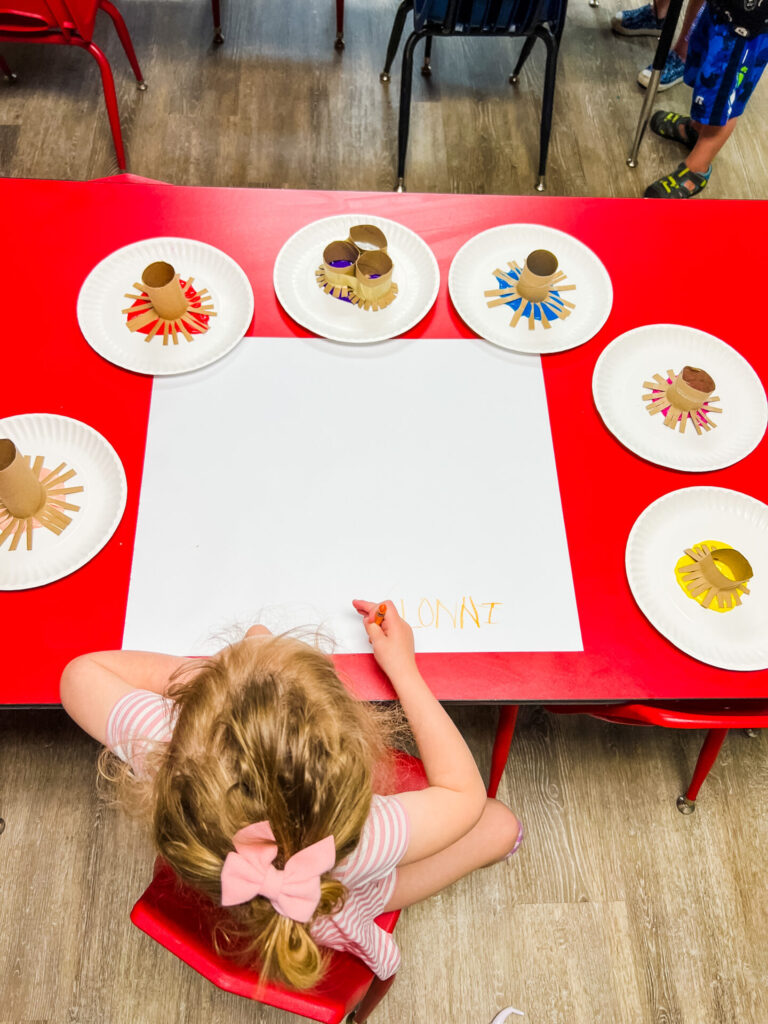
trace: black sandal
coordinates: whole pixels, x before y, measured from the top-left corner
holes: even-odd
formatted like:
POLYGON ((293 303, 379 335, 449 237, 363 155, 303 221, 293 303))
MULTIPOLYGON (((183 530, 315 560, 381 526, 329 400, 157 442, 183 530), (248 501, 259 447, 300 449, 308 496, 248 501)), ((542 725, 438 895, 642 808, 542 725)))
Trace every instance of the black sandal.
POLYGON ((685 199, 694 197, 706 188, 712 168, 706 174, 693 171, 688 168, 685 163, 681 163, 674 172, 655 181, 647 187, 644 193, 645 198, 674 198, 685 199), (690 182, 692 187, 687 187, 685 182, 690 182))
POLYGON ((694 147, 699 137, 698 131, 692 127, 692 118, 668 111, 658 110, 653 115, 650 122, 651 130, 664 139, 675 141, 684 145, 690 150, 694 147))

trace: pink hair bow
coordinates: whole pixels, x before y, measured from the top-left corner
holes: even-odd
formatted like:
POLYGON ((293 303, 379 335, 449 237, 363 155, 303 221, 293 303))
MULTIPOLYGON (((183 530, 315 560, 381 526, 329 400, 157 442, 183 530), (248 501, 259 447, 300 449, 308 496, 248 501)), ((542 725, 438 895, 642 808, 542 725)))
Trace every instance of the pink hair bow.
POLYGON ((239 830, 232 839, 236 850, 227 855, 221 873, 222 907, 246 903, 258 895, 266 897, 278 913, 298 922, 305 923, 310 920, 320 900, 320 876, 334 867, 336 856, 334 837, 329 836, 299 851, 288 859, 283 870, 276 869, 272 864, 278 852, 272 829, 266 820, 239 830))

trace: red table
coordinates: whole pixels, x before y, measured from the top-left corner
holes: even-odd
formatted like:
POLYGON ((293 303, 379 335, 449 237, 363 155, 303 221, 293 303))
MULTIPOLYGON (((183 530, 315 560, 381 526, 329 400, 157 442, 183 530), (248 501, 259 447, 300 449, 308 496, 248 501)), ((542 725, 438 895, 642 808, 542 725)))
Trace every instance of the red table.
MULTIPOLYGON (((652 203, 641 200, 574 199, 185 188, 126 178, 86 183, 0 179, 4 262, 4 328, 0 415, 50 411, 84 420, 108 438, 124 462, 129 490, 126 512, 113 538, 91 562, 67 578, 41 588, 0 594, 3 647, 0 703, 10 705, 58 704, 58 678, 65 663, 78 653, 121 645, 152 381, 104 362, 84 341, 76 322, 75 303, 82 282, 94 265, 115 248, 146 237, 168 235, 197 238, 225 250, 243 267, 254 289, 256 313, 249 334, 274 337, 308 334, 282 312, 272 289, 272 267, 280 246, 294 231, 318 217, 355 210, 390 217, 417 231, 433 249, 441 268, 441 285, 436 305, 409 337, 472 336, 452 308, 447 289, 448 268, 457 249, 475 233, 506 222, 538 222, 573 233, 599 255, 614 281, 614 307, 603 330, 585 346, 544 358, 544 372, 562 502, 584 647, 583 653, 421 655, 419 664, 441 700, 518 702, 597 701, 768 697, 768 671, 745 673, 714 669, 678 651, 649 624, 633 601, 624 573, 624 548, 631 525, 646 506, 670 489, 705 484, 735 488, 768 502, 768 449, 764 440, 749 457, 723 471, 688 475, 646 463, 621 446, 604 427, 591 400, 591 375, 597 355, 619 333, 650 322, 682 323, 711 332, 744 353, 764 381, 768 375, 768 352, 759 321, 752 323, 721 291, 717 280, 734 254, 754 282, 768 281, 768 204, 761 202, 652 203), (665 668, 649 673, 649 662, 665 668)), ((393 695, 368 655, 343 658, 359 692, 372 699, 393 695)))

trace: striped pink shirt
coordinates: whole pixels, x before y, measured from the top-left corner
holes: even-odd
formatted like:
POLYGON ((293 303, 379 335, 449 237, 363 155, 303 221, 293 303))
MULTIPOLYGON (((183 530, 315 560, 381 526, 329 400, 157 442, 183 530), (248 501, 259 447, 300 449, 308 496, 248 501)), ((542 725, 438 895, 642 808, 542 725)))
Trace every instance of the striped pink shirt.
MULTIPOLYGON (((354 954, 382 979, 390 977, 399 968, 400 952, 392 937, 377 926, 374 920, 383 910, 391 896, 396 880, 396 866, 405 854, 409 836, 409 821, 405 810, 395 796, 373 796, 370 813, 357 847, 350 856, 336 865, 333 873, 348 889, 348 898, 339 914, 319 918, 312 926, 312 935, 320 945, 354 954)), ((170 741, 178 712, 174 703, 158 694, 136 689, 118 700, 110 712, 106 729, 107 746, 138 773, 141 769, 142 754, 156 744, 170 741)))

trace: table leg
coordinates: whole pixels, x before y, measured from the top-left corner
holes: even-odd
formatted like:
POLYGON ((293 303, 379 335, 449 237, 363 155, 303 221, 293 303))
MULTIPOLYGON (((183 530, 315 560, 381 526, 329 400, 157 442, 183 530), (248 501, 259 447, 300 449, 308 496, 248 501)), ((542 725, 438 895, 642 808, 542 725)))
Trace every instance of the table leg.
POLYGON ((495 797, 497 790, 507 762, 509 751, 514 733, 519 709, 518 705, 501 705, 499 709, 499 719, 491 759, 491 764, 488 788, 488 797, 495 797))

